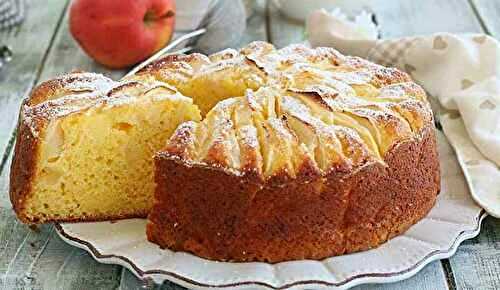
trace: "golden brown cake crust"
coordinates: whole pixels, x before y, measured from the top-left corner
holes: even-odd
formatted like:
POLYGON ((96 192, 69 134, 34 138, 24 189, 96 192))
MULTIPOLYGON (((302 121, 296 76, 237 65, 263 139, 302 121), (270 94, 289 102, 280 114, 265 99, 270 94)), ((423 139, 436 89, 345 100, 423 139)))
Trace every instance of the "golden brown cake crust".
MULTIPOLYGON (((209 57, 198 54, 186 56, 169 56, 150 65, 129 80, 134 81, 160 81, 174 85, 196 76, 201 83, 214 72, 231 70, 255 73, 257 87, 274 79, 284 90, 285 96, 261 96, 267 91, 249 92, 245 98, 221 101, 202 123, 187 122, 180 126, 167 147, 155 156, 156 201, 147 226, 148 239, 162 247, 191 252, 202 257, 216 260, 276 262, 297 259, 318 259, 372 248, 399 234, 425 216, 432 207, 439 189, 439 167, 432 116, 424 91, 403 72, 392 68, 385 68, 356 57, 343 56, 331 48, 311 49, 298 45, 277 51, 269 43, 255 42, 239 51, 227 50, 209 57), (282 135, 266 141, 271 143, 285 140, 279 150, 290 150, 293 166, 280 166, 265 173, 262 136, 254 137, 251 130, 233 130, 242 111, 236 113, 235 104, 248 106, 254 114, 277 114, 252 121, 255 128, 260 123, 267 123, 263 130, 273 130, 282 135), (322 167, 297 141, 298 137, 289 126, 288 118, 295 118, 326 139, 325 151, 337 158, 322 167), (301 113, 302 108, 292 105, 288 109, 289 98, 299 100, 299 96, 306 96, 315 105, 335 114, 359 121, 359 125, 339 129, 336 124, 319 125, 301 113), (329 82, 318 85, 315 68, 340 68, 329 82), (208 136, 200 142, 192 136, 201 125, 211 125, 208 136), (368 130, 374 145, 365 144, 360 127, 368 130), (298 65, 302 62, 318 65, 305 73, 298 65), (203 158, 199 160, 198 142, 205 147, 203 158), (272 100, 271 104, 258 104, 261 99, 272 100), (236 162, 231 155, 240 155, 236 162), (330 89, 331 82, 338 91, 330 89)), ((41 139, 49 118, 72 111, 58 111, 58 105, 41 108, 37 106, 49 99, 56 99, 68 89, 84 94, 88 91, 108 91, 110 80, 99 75, 85 73, 68 75, 44 83, 36 88, 22 107, 10 181, 10 198, 18 216, 24 223, 39 223, 24 214, 25 201, 31 194, 41 139)), ((68 217, 57 221, 89 221, 146 216, 142 211, 128 216, 72 218, 68 217)), ((98 97, 90 95, 86 98, 91 103, 98 97)))
POLYGON ((259 261, 276 262, 298 259, 319 259, 373 248, 404 231, 426 215, 433 205, 440 186, 439 168, 434 129, 429 127, 424 133, 422 139, 405 142, 396 146, 387 153, 385 160, 388 166, 384 167, 377 163, 371 164, 352 174, 329 177, 323 185, 318 187, 313 183, 292 183, 284 187, 261 187, 253 181, 229 174, 221 170, 196 166, 187 166, 182 162, 159 154, 155 157, 157 190, 156 203, 150 215, 147 230, 148 239, 162 247, 178 251, 187 251, 208 259, 230 261, 259 261))
MULTIPOLYGON (((439 166, 432 113, 423 90, 405 73, 393 68, 385 68, 356 57, 343 56, 330 48, 311 49, 301 46, 291 46, 277 51, 269 44, 259 42, 251 44, 239 52, 277 82, 267 82, 278 88, 276 92, 262 88, 243 97, 226 100, 214 107, 202 122, 181 125, 163 150, 155 156, 156 203, 148 217, 147 234, 149 240, 163 247, 178 251, 187 251, 208 259, 228 261, 255 261, 276 262, 299 259, 319 259, 373 248, 403 232, 426 215, 433 205, 440 188, 439 166), (257 137, 253 137, 249 128, 257 128, 257 137), (316 135, 321 140, 309 143, 316 135), (292 119, 301 124, 293 126, 292 119), (302 131, 314 132, 308 135, 302 131)), ((227 58, 234 58, 239 54, 233 51, 227 58)))
MULTIPOLYGON (((13 159, 10 171, 10 190, 9 194, 12 205, 20 220, 26 223, 28 222, 25 215, 19 213, 24 213, 24 202, 31 191, 34 175, 36 171, 36 159, 39 140, 35 137, 26 123, 22 121, 23 116, 21 111, 18 129, 17 140, 15 146, 15 155, 20 157, 13 159)), ((34 125, 38 127, 44 125, 37 121, 34 125)))

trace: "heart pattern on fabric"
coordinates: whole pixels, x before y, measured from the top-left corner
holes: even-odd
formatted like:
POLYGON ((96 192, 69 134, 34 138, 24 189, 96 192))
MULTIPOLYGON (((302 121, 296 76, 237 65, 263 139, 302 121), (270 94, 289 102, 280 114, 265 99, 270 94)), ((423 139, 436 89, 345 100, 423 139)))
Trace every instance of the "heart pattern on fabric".
POLYGON ((486 100, 484 101, 480 104, 479 108, 485 110, 485 109, 490 110, 495 110, 496 108, 496 104, 490 100, 486 100))
POLYGON ((479 35, 481 36, 476 36, 472 38, 473 41, 479 44, 483 44, 486 40, 488 38, 484 35, 479 35))
POLYGON ((444 40, 442 36, 438 36, 434 38, 433 45, 433 49, 438 50, 443 50, 447 48, 448 46, 447 42, 445 41, 444 40))
POLYGON ((464 90, 472 86, 473 84, 474 86, 474 82, 470 80, 467 79, 463 79, 461 82, 461 86, 462 90, 464 90))

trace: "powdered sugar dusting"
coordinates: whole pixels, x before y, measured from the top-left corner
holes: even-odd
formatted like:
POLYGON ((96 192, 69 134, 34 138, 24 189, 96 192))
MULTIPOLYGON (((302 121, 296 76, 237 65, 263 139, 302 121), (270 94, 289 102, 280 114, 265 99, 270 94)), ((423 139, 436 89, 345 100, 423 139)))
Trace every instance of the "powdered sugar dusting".
POLYGON ((241 138, 240 142, 246 146, 249 147, 256 149, 259 148, 259 144, 257 134, 257 129, 253 126, 249 125, 245 125, 240 128, 238 132, 241 138))
MULTIPOLYGON (((359 58, 344 56, 332 48, 312 48, 302 45, 293 45, 278 50, 266 42, 253 42, 239 51, 228 49, 207 57, 200 54, 168 56, 150 65, 125 81, 113 81, 101 75, 89 73, 76 73, 58 78, 53 92, 47 91, 47 99, 38 104, 23 106, 23 122, 29 126, 34 136, 38 136, 36 124, 38 119, 50 120, 91 108, 127 105, 145 96, 154 100, 172 99, 182 101, 193 101, 188 97, 184 96, 173 86, 162 79, 173 79, 186 85, 195 85, 190 81, 199 77, 208 78, 228 71, 236 75, 240 74, 238 81, 244 82, 248 89, 244 96, 233 96, 219 102, 201 123, 188 122, 181 125, 168 143, 174 151, 182 153, 178 160, 185 159, 185 163, 222 168, 229 167, 231 172, 239 174, 245 164, 240 163, 243 147, 254 150, 260 156, 264 140, 273 140, 258 135, 269 133, 259 131, 261 127, 270 129, 278 136, 278 140, 293 150, 305 150, 305 145, 291 146, 291 142, 298 142, 297 135, 289 125, 287 119, 292 117, 301 122, 328 146, 343 151, 342 156, 346 164, 358 164, 359 159, 384 159, 370 150, 361 137, 368 133, 379 143, 397 143, 409 137, 417 138, 423 125, 412 124, 429 124, 432 117, 423 90, 395 69, 388 69, 359 58), (235 107, 244 106, 249 112, 240 128, 234 115, 235 107), (247 122, 264 122, 254 126, 247 122), (341 123, 336 117, 344 117, 341 123), (416 128, 415 133, 407 129, 416 128), (357 124, 348 124, 349 120, 357 124)), ((220 84, 231 89, 229 84, 220 84)))
MULTIPOLYGON (((268 44, 257 42, 242 49, 240 53, 267 75, 266 86, 255 91, 247 91, 244 98, 231 98, 231 101, 224 101, 213 109, 211 113, 217 115, 218 121, 210 121, 215 128, 224 124, 223 119, 227 118, 229 123, 230 116, 222 111, 230 110, 237 103, 248 106, 253 113, 264 118, 263 122, 285 143, 294 142, 295 138, 282 114, 288 114, 308 125, 320 136, 334 142, 340 138, 346 145, 344 158, 380 158, 378 152, 370 153, 369 148, 354 128, 363 129, 362 134, 377 133, 374 137, 379 144, 385 139, 394 141, 403 140, 412 132, 407 131, 407 120, 393 110, 394 104, 409 99, 416 99, 407 93, 416 90, 391 84, 387 86, 380 83, 378 79, 382 74, 385 79, 391 75, 398 75, 379 66, 358 58, 343 56, 335 50, 325 48, 313 49, 300 45, 294 45, 278 50, 268 44), (358 123, 347 126, 339 124, 327 124, 307 105, 298 99, 295 94, 287 94, 287 90, 299 94, 315 94, 326 106, 322 108, 333 114, 349 114, 367 122, 374 130, 363 128, 363 123, 358 123), (279 103, 273 105, 275 98, 279 103)), ((211 56, 211 60, 216 63, 205 67, 205 72, 215 71, 218 69, 238 69, 237 66, 246 65, 233 50, 211 56)), ((237 128, 242 144, 262 145, 256 137, 248 139, 246 134, 257 129, 251 126, 244 129, 237 128)), ((414 105, 416 117, 423 114, 414 105)), ((346 163, 354 163, 346 159, 346 163)))
POLYGON ((176 99, 184 101, 192 101, 191 99, 181 95, 176 89, 164 83, 156 82, 151 82, 147 84, 143 84, 132 81, 126 81, 116 82, 99 74, 89 73, 72 73, 46 82, 37 87, 32 94, 38 96, 43 92, 45 99, 30 105, 29 98, 25 105, 21 108, 22 112, 22 121, 28 126, 33 136, 39 136, 39 127, 36 122, 50 121, 71 114, 84 111, 94 107, 110 107, 126 105, 137 100, 138 97, 154 89, 163 88, 161 93, 154 94, 152 99, 157 100, 167 98, 176 99))

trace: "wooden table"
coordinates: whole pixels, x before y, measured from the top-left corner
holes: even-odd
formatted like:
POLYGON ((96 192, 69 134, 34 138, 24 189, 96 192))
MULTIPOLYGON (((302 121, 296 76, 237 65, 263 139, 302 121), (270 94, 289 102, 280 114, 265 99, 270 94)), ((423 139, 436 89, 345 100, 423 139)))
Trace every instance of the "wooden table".
MULTIPOLYGON (((68 2, 64 0, 53 0, 47 1, 29 0, 27 18, 21 27, 0 33, 0 44, 9 44, 13 49, 15 54, 12 62, 0 72, 0 195, 0 285, 6 289, 184 289, 171 283, 165 283, 160 286, 145 284, 121 266, 98 264, 84 251, 68 245, 60 240, 50 225, 41 226, 39 231, 32 231, 15 218, 8 197, 8 182, 9 168, 13 147, 18 110, 23 97, 39 82, 59 74, 76 69, 101 72, 116 78, 122 75, 124 71, 109 71, 90 60, 78 47, 68 32, 68 2)), ((389 37, 445 31, 454 32, 484 32, 500 38, 500 0, 402 0, 398 1, 374 0, 373 6, 384 37, 389 37)), ((479 236, 462 244, 453 258, 433 262, 412 278, 395 284, 361 286, 360 289, 500 289, 500 220, 489 217, 484 222, 479 236)), ((253 40, 267 40, 279 47, 304 40, 304 25, 282 18, 272 1, 255 1, 255 11, 248 21, 248 28, 241 42, 241 46, 253 40)))

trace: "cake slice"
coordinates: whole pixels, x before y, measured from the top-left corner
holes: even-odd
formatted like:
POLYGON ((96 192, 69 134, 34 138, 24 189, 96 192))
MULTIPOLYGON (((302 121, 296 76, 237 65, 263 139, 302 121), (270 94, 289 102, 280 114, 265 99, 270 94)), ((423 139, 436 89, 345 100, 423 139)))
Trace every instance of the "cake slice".
POLYGON ((10 197, 14 208, 20 220, 26 223, 39 223, 57 221, 93 221, 135 217, 146 217, 152 205, 154 188, 152 156, 165 142, 180 123, 191 120, 200 120, 200 112, 191 99, 181 95, 173 88, 163 83, 130 81, 116 82, 101 75, 89 73, 74 73, 43 83, 34 90, 21 109, 20 121, 14 160, 12 165, 10 197))

